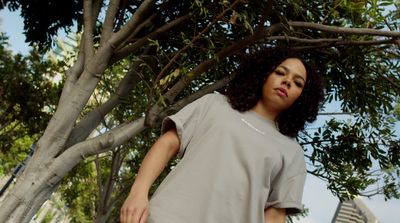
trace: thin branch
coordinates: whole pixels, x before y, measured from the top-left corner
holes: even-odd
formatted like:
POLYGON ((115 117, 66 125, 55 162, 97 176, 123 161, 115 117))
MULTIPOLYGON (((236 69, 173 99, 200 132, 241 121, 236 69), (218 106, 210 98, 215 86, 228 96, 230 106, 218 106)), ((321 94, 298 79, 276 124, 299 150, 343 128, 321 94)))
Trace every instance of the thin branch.
MULTIPOLYGON (((394 31, 394 30, 390 24, 388 22, 386 18, 384 19, 385 23, 390 30, 390 31, 394 31)), ((400 41, 398 38, 396 41, 397 46, 400 48, 400 41)))
POLYGON ((221 79, 213 84, 206 87, 200 90, 199 90, 185 98, 180 100, 179 102, 173 104, 169 109, 170 110, 179 110, 188 104, 192 102, 205 95, 206 94, 211 93, 222 88, 227 85, 232 78, 233 78, 233 74, 230 75, 225 77, 221 79))
POLYGON ((314 171, 307 170, 307 173, 311 174, 326 182, 329 182, 330 178, 324 175, 318 173, 314 171))
POLYGON ((344 1, 342 0, 338 3, 338 4, 333 7, 332 10, 329 11, 325 16, 321 22, 321 24, 323 24, 329 15, 340 5, 342 5, 340 4, 344 1))
POLYGON ((358 113, 352 112, 320 112, 322 113, 318 113, 318 115, 351 115, 356 114, 358 113))
POLYGON ((3 111, 0 115, 0 126, 3 125, 4 125, 4 121, 8 120, 5 118, 13 111, 13 107, 14 107, 16 103, 15 102, 10 104, 9 105, 4 111, 3 109, 3 111))
POLYGON ((384 40, 362 41, 359 41, 343 39, 335 38, 337 39, 329 39, 325 38, 317 39, 307 39, 295 37, 294 37, 273 36, 267 38, 265 39, 269 41, 276 40, 287 41, 287 40, 295 42, 303 43, 316 44, 322 43, 329 44, 337 46, 338 45, 376 45, 393 43, 397 40, 390 39, 384 40))
MULTIPOLYGON (((187 50, 190 46, 198 40, 214 25, 229 11, 237 4, 242 1, 240 0, 236 0, 231 6, 231 7, 225 10, 217 17, 201 32, 195 37, 191 40, 190 44, 188 44, 176 53, 175 55, 163 69, 158 76, 154 82, 154 85, 158 84, 159 80, 164 76, 164 74, 169 68, 183 52, 187 50)), ((149 101, 151 98, 151 96, 152 92, 150 92, 150 96, 149 101)))
POLYGON ((146 0, 141 3, 141 5, 136 10, 132 17, 129 20, 122 28, 122 29, 118 31, 118 35, 112 35, 112 37, 107 40, 112 48, 115 49, 123 42, 129 37, 129 36, 137 27, 141 23, 143 16, 147 15, 148 12, 152 9, 155 4, 156 0, 146 0))
POLYGON ((120 170, 118 169, 119 163, 118 165, 119 161, 118 156, 119 152, 117 151, 118 152, 113 151, 112 160, 111 169, 106 182, 105 187, 106 191, 105 192, 103 191, 103 203, 105 208, 106 208, 109 201, 112 193, 114 189, 114 182, 115 182, 114 178, 114 174, 118 172, 120 170))
POLYGON ((266 21, 271 9, 274 2, 273 0, 267 0, 266 6, 265 7, 261 18, 256 28, 255 29, 255 33, 257 33, 264 25, 265 21, 266 21))
MULTIPOLYGON (((218 59, 213 58, 207 59, 207 60, 190 71, 194 75, 190 77, 186 76, 180 80, 172 87, 171 87, 169 91, 163 95, 164 100, 169 101, 173 101, 176 96, 190 83, 190 81, 196 78, 200 75, 205 72, 209 69, 228 57, 231 56, 237 52, 241 51, 249 45, 261 39, 263 39, 263 35, 249 35, 236 42, 221 50, 221 51, 215 54, 218 59)), ((148 116, 146 118, 146 123, 151 123, 155 122, 158 118, 159 112, 163 109, 159 105, 155 104, 149 112, 148 116)))
POLYGON ((389 78, 385 76, 380 72, 376 69, 370 66, 367 66, 367 68, 376 73, 382 78, 388 82, 396 89, 399 91, 400 91, 400 85, 399 85, 394 82, 389 78))
POLYGON ((129 3, 128 5, 128 0, 123 0, 121 5, 121 3, 120 2, 119 11, 120 13, 118 14, 118 18, 114 18, 119 21, 118 22, 115 26, 115 31, 119 31, 123 25, 124 23, 124 16, 126 15, 126 11, 128 10, 129 3))
POLYGON ((158 10, 157 12, 153 14, 150 16, 139 25, 137 27, 124 42, 120 44, 120 46, 115 50, 119 50, 123 48, 127 43, 133 39, 133 37, 137 35, 143 27, 144 27, 149 23, 155 18, 159 15, 160 12, 158 10))
POLYGON ((123 194, 124 194, 129 190, 131 189, 132 185, 131 183, 130 185, 126 186, 115 195, 114 199, 110 202, 109 207, 113 207, 116 204, 123 194))
POLYGON ((95 160, 94 158, 96 169, 97 174, 97 178, 99 189, 100 199, 100 203, 104 203, 103 196, 101 196, 102 192, 103 194, 104 188, 102 184, 101 177, 101 173, 100 169, 101 169, 99 162, 99 157, 100 156, 96 155, 95 160))
POLYGON ((170 22, 163 26, 159 28, 155 31, 140 39, 133 44, 120 50, 112 56, 109 63, 112 64, 120 60, 121 59, 126 57, 138 50, 143 46, 149 43, 149 39, 156 39, 160 37, 165 32, 186 21, 190 19, 190 15, 185 15, 175 20, 170 22))
MULTIPOLYGON (((195 79, 204 72, 205 72, 219 62, 236 53, 242 50, 252 43, 253 43, 263 38, 263 36, 259 35, 249 35, 216 53, 218 60, 214 58, 210 58, 190 71, 190 73, 195 74, 191 77, 184 78, 179 81, 163 96, 165 100, 169 101, 173 101, 176 96, 189 84, 191 79, 195 79)), ((154 108, 155 110, 158 108, 154 108)))
MULTIPOLYGON (((400 38, 400 32, 381 30, 366 28, 351 28, 334 26, 318 24, 314 23, 304 22, 288 22, 289 25, 295 28, 311 29, 313 30, 322 31, 330 33, 333 33, 347 35, 357 35, 364 36, 362 35, 379 36, 385 36, 389 37, 400 38)), ((284 26, 281 24, 275 24, 272 26, 284 26)))

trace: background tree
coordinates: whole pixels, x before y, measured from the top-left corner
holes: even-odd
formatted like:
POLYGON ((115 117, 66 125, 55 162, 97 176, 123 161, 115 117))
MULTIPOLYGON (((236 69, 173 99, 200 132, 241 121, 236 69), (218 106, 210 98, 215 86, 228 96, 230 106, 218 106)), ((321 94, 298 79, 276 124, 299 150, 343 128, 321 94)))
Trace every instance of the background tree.
MULTIPOLYGON (((327 102, 340 101, 342 111, 353 115, 352 121, 344 122, 330 120, 313 133, 305 132, 299 139, 304 146, 309 163, 313 164, 309 172, 329 182, 331 191, 339 197, 346 196, 344 191, 369 196, 380 193, 389 198, 398 198, 399 151, 395 149, 399 142, 393 134, 394 104, 399 92, 399 33, 396 24, 399 14, 394 1, 332 1, 328 2, 295 0, 289 1, 183 1, 144 1, 112 0, 104 4, 101 0, 86 0, 70 3, 83 6, 84 12, 66 7, 62 9, 74 12, 73 16, 58 18, 57 13, 49 15, 59 27, 68 27, 68 21, 76 21, 83 32, 77 60, 65 73, 65 84, 56 110, 43 135, 36 144, 38 148, 21 177, 5 199, 0 210, 0 221, 28 222, 40 206, 61 183, 64 176, 75 166, 85 159, 87 163, 106 162, 101 160, 90 162, 92 156, 105 157, 110 156, 131 140, 135 145, 134 151, 142 151, 146 149, 136 137, 157 126, 165 116, 178 110, 190 102, 209 92, 218 91, 223 92, 231 71, 235 69, 242 54, 256 49, 262 45, 284 45, 299 49, 313 63, 326 78, 327 102), (102 82, 110 84, 110 93, 102 103, 92 107, 90 98, 102 82), (113 76, 110 72, 116 64, 125 61, 131 62, 113 76), (378 182, 381 187, 369 192, 364 190, 378 182), (114 114, 122 115, 118 122, 109 123, 114 114), (383 10, 388 5, 393 5, 393 11, 383 10), (101 123, 108 123, 108 129, 101 128, 101 123), (378 163, 378 169, 374 169, 373 163, 378 163), (93 135, 96 129, 101 131, 93 135)), ((21 14, 35 7, 33 1, 2 1, 23 9, 21 14)), ((36 17, 29 15, 31 28, 39 26, 36 17)), ((137 165, 129 166, 122 163, 124 170, 134 172, 137 165)), ((48 6, 56 7, 58 1, 47 1, 48 6)), ((29 40, 43 42, 43 38, 29 40)))
POLYGON ((30 148, 44 130, 56 106, 61 89, 51 81, 57 68, 55 65, 43 59, 43 55, 34 49, 30 51, 30 55, 26 56, 19 54, 13 55, 11 51, 7 50, 8 44, 8 38, 5 33, 0 33, 0 72, 1 78, 0 95, 0 175, 8 174, 17 164, 25 159, 30 151, 30 148))

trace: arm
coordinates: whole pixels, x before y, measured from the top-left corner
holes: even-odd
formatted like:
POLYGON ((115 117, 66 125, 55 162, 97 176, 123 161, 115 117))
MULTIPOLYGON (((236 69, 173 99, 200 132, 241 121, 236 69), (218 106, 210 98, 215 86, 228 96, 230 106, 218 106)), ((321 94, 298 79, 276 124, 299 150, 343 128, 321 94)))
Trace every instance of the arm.
POLYGON ((160 137, 148 152, 142 163, 129 195, 125 201, 121 209, 120 218, 122 223, 145 223, 149 214, 148 193, 151 186, 159 175, 163 170, 170 159, 179 151, 180 143, 176 128, 174 128, 169 130, 160 137))
POLYGON ((265 221, 265 223, 285 223, 286 221, 286 209, 284 208, 277 208, 270 206, 272 207, 267 208, 264 213, 265 221))

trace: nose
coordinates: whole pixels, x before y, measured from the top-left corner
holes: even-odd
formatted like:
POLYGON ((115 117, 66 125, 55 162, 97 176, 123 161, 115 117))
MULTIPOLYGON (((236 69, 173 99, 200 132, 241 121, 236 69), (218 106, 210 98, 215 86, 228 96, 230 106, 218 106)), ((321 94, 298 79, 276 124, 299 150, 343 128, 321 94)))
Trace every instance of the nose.
POLYGON ((291 84, 289 80, 283 80, 282 83, 283 85, 287 85, 288 88, 290 88, 291 84))

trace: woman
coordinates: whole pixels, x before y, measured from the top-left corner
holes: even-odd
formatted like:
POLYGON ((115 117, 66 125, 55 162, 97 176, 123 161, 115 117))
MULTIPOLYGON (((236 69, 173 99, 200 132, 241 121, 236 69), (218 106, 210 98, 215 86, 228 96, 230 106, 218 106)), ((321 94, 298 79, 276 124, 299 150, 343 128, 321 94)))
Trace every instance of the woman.
POLYGON ((246 57, 235 73, 234 79, 230 82, 226 96, 215 94, 207 95, 188 105, 176 114, 166 118, 163 122, 162 130, 163 134, 152 147, 144 159, 130 193, 121 210, 121 223, 184 222, 197 223, 230 222, 244 223, 257 222, 285 222, 286 215, 301 212, 301 200, 306 174, 304 158, 302 148, 292 137, 296 137, 299 131, 303 130, 306 123, 314 121, 323 100, 323 91, 321 79, 312 68, 302 61, 298 55, 289 49, 275 48, 264 48, 246 57), (171 158, 176 155, 182 159, 165 179, 154 194, 149 205, 148 196, 149 188, 171 158))

